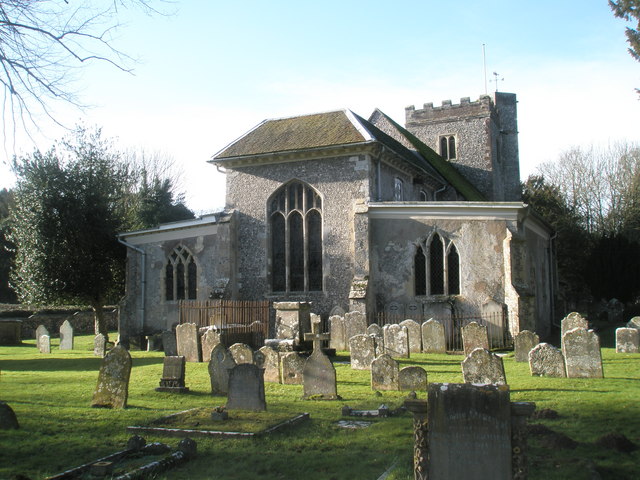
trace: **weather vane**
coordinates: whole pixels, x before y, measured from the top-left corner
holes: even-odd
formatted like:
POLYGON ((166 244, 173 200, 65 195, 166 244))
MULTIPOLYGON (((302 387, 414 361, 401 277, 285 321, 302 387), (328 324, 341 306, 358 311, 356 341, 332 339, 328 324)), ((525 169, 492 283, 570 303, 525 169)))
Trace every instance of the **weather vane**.
POLYGON ((494 71, 493 73, 494 77, 495 87, 495 91, 498 92, 498 82, 500 81, 504 81, 504 78, 498 78, 500 74, 494 71))

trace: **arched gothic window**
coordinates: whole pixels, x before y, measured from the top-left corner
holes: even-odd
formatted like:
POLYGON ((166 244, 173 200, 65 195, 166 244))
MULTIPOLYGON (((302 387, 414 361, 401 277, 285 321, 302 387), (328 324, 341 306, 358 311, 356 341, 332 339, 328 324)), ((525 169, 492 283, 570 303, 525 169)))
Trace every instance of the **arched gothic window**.
POLYGON ((460 258, 454 242, 448 242, 436 232, 429 241, 422 242, 417 246, 414 258, 414 288, 416 296, 435 295, 455 295, 460 294, 460 258))
POLYGON ((322 260, 322 200, 314 189, 299 181, 292 181, 279 188, 269 200, 269 209, 271 244, 271 283, 273 292, 294 292, 321 291, 323 287, 322 260))
POLYGON ((193 256, 186 247, 179 245, 168 256, 165 268, 165 300, 172 301, 186 299, 197 299, 197 266, 193 256))
POLYGON ((454 135, 444 135, 440 137, 440 155, 447 160, 451 160, 456 158, 456 139, 454 135))

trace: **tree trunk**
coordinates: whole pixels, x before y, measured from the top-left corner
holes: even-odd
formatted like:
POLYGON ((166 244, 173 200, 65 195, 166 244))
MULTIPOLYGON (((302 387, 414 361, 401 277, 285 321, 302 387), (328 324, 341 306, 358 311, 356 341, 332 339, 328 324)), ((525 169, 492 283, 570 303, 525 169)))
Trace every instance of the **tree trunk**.
POLYGON ((95 303, 91 305, 94 312, 94 329, 96 335, 100 333, 104 335, 106 341, 108 341, 108 330, 106 321, 104 317, 104 311, 102 303, 95 303))

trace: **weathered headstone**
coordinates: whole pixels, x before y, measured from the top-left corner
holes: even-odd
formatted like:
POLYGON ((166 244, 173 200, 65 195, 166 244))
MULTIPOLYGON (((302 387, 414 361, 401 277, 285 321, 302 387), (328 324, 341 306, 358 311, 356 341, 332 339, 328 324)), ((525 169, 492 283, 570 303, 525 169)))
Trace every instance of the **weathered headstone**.
POLYGON ((51 353, 51 345, 50 336, 48 335, 41 335, 39 338, 38 342, 39 348, 40 353, 45 353, 47 354, 51 353))
POLYGON ((212 349, 218 344, 221 343, 220 333, 212 327, 208 327, 204 333, 201 338, 202 355, 203 361, 210 359, 212 349))
POLYGON ((305 361, 303 372, 303 394, 304 398, 310 398, 337 399, 337 387, 336 372, 330 359, 322 351, 321 346, 321 342, 329 339, 330 335, 326 334, 320 333, 320 318, 313 319, 311 324, 312 332, 305 334, 305 341, 313 341, 313 352, 305 361))
POLYGON ((375 337, 367 334, 362 334, 351 337, 349 341, 350 353, 350 363, 352 369, 361 370, 370 370, 372 361, 376 358, 376 352, 375 337))
POLYGON ((423 353, 446 353, 446 342, 444 326, 439 322, 433 319, 429 319, 421 325, 422 341, 423 353))
POLYGON ((535 346, 539 344, 539 336, 535 333, 527 330, 523 330, 516 335, 514 339, 515 361, 518 362, 529 362, 529 353, 535 346))
POLYGON ((462 368, 463 378, 465 383, 480 384, 485 384, 506 385, 506 378, 504 370, 503 361, 501 357, 483 348, 476 348, 462 361, 462 368))
POLYGON ((562 338, 562 351, 564 355, 567 377, 572 378, 603 378, 602 361, 599 338, 593 330, 588 330, 578 327, 566 332, 562 338))
MULTIPOLYGON (((173 331, 162 331, 162 337, 163 349, 166 356, 176 356, 178 355, 176 335, 173 331)), ((208 356, 202 358, 207 362, 208 356)))
POLYGON ((121 345, 116 345, 103 359, 99 373, 97 385, 93 395, 91 407, 125 408, 127 405, 129 380, 131 371, 132 363, 131 356, 125 347, 121 345))
POLYGON ((200 346, 197 325, 194 323, 184 323, 176 327, 176 339, 178 356, 184 356, 187 362, 200 362, 200 346))
POLYGON ((106 353, 106 339, 104 335, 100 333, 94 337, 94 354, 95 356, 104 357, 106 353))
POLYGON ((428 389, 427 440, 429 451, 428 474, 425 478, 436 479, 512 479, 512 450, 511 405, 508 386, 456 384, 430 384, 428 389))
POLYGON ((305 358, 296 352, 290 352, 281 354, 281 380, 283 384, 303 384, 303 374, 305 358))
POLYGON ((401 327, 403 326, 407 328, 408 335, 409 351, 411 353, 420 353, 422 349, 422 342, 421 327, 419 323, 412 319, 407 319, 399 323, 401 327))
POLYGON ((478 348, 489 350, 489 344, 487 331, 486 327, 475 322, 471 322, 465 326, 461 328, 463 345, 464 355, 467 356, 474 350, 478 348))
POLYGON ((375 358, 371 365, 371 385, 373 390, 399 390, 399 366, 397 361, 393 359, 390 355, 385 354, 375 358))
POLYGON ((395 324, 383 326, 384 338, 384 343, 385 353, 390 355, 393 357, 410 358, 409 346, 408 331, 406 327, 395 324))
POLYGON ((352 336, 366 333, 367 325, 367 320, 365 314, 361 312, 357 311, 347 312, 344 317, 345 321, 345 337, 347 348, 348 346, 348 341, 352 336))
POLYGON ((68 320, 65 320, 60 328, 60 347, 59 345, 60 350, 72 350, 74 345, 74 337, 73 328, 71 324, 68 320))
POLYGON ((242 364, 247 363, 251 364, 254 363, 253 352, 252 348, 246 344, 240 343, 235 343, 229 347, 229 351, 233 357, 236 364, 242 364))
POLYGON ((266 405, 263 375, 264 371, 253 364, 247 363, 241 363, 229 371, 229 381, 228 396, 226 406, 227 410, 241 410, 262 411, 266 410, 266 405))
POLYGON ((345 322, 343 316, 334 315, 329 318, 330 332, 330 347, 335 349, 337 351, 344 351, 348 349, 347 338, 346 340, 345 322))
POLYGON ((40 348, 39 341, 41 336, 44 335, 50 336, 49 332, 45 326, 41 324, 36 329, 35 333, 36 345, 38 349, 40 348))
POLYGON ((626 325, 627 328, 633 328, 640 329, 640 316, 634 316, 636 317, 632 317, 626 325))
POLYGON ((236 366, 236 364, 231 354, 223 344, 217 344, 212 350, 208 368, 211 386, 211 391, 213 395, 226 395, 228 391, 229 377, 229 370, 236 366))
POLYGON ((310 332, 310 312, 311 304, 308 302, 274 302, 273 307, 276 311, 275 325, 276 339, 281 340, 287 340, 292 342, 295 348, 299 347, 304 341, 304 333, 310 332))
POLYGON ((640 330, 635 328, 618 328, 616 331, 616 353, 638 353, 640 348, 640 330))
POLYGON ((280 377, 280 356, 278 352, 272 348, 267 346, 263 346, 258 351, 254 352, 254 360, 257 367, 264 369, 264 381, 268 382, 279 383, 281 382, 280 377))
POLYGON ((563 338, 565 333, 575 328, 581 328, 588 329, 588 323, 586 319, 581 316, 578 312, 570 312, 566 317, 561 320, 561 339, 563 338))
POLYGON ((533 376, 560 377, 566 377, 565 362, 561 350, 547 343, 540 343, 529 352, 529 362, 531 374, 533 376))
POLYGON ((399 370, 398 382, 399 390, 403 391, 405 390, 417 392, 427 390, 427 373, 425 369, 419 366, 406 366, 399 370))
POLYGON ((374 323, 367 327, 367 333, 374 339, 375 343, 375 357, 376 357, 385 353, 384 348, 384 336, 383 329, 379 325, 374 323))
POLYGON ((182 356, 177 356, 169 357, 165 356, 163 363, 163 373, 160 382, 160 386, 156 388, 156 391, 163 392, 169 392, 182 393, 187 392, 190 390, 185 385, 185 358, 182 356))
POLYGON ((19 429, 19 423, 15 414, 13 410, 7 403, 0 401, 0 430, 19 429))

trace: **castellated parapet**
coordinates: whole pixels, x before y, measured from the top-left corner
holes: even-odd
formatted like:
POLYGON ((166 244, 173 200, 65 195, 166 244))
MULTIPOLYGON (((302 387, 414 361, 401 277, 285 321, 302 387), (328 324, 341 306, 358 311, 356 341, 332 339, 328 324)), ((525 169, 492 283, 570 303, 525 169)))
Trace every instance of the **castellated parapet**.
POLYGON ((521 197, 520 189, 516 94, 497 92, 492 95, 481 95, 477 101, 471 101, 469 97, 463 97, 457 105, 448 100, 443 100, 441 106, 434 107, 433 103, 425 103, 422 109, 417 109, 413 106, 406 107, 405 112, 407 129, 448 160, 464 175, 481 190, 487 199, 495 201, 519 201, 521 197), (442 136, 455 138, 455 155, 450 158, 439 148, 442 136))

